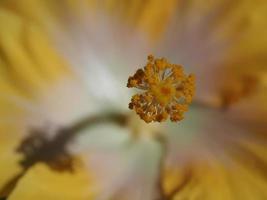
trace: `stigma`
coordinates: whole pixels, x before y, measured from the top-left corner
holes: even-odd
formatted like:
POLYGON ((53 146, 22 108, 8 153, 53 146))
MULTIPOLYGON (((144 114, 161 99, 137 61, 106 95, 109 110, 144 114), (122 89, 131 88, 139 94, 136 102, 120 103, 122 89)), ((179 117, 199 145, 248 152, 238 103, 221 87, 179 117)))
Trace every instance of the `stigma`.
POLYGON ((174 64, 169 63, 165 58, 156 59, 151 55, 149 55, 147 63, 143 69, 138 69, 134 75, 129 77, 127 87, 130 88, 136 88, 141 90, 141 93, 134 95, 131 100, 129 104, 129 108, 135 111, 140 117, 143 120, 147 123, 154 122, 161 122, 166 121, 169 117, 171 121, 176 122, 180 121, 184 118, 184 114, 188 109, 188 107, 192 101, 194 95, 195 89, 195 79, 194 75, 190 74, 187 76, 184 72, 182 66, 174 64))

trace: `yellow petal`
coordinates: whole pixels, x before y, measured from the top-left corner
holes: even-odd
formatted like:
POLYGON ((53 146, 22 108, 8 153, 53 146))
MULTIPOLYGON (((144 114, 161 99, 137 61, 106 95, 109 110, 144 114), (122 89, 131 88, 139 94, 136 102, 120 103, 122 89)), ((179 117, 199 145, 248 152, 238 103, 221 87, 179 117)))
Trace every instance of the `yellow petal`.
POLYGON ((55 6, 53 2, 56 2, 49 0, 45 1, 39 0, 26 0, 22 2, 23 1, 15 0, 3 0, 0 5, 4 8, 16 13, 17 15, 22 17, 30 21, 41 24, 49 23, 53 22, 52 13, 47 11, 50 7, 51 10, 55 6))
POLYGON ((21 32, 23 31, 24 25, 22 21, 16 16, 11 13, 1 9, 0 14, 0 25, 3 29, 5 23, 9 24, 5 30, 6 31, 1 31, 0 36, 0 46, 2 55, 5 59, 6 63, 8 63, 8 70, 13 77, 17 82, 25 87, 31 87, 31 89, 35 89, 41 87, 43 83, 42 77, 41 77, 29 56, 30 56, 24 48, 23 43, 21 32))
POLYGON ((88 12, 93 13, 100 11, 105 13, 101 13, 102 15, 111 14, 114 18, 115 16, 126 24, 129 24, 135 28, 144 31, 149 34, 152 38, 156 38, 161 35, 168 24, 171 18, 175 12, 178 2, 177 0, 165 0, 163 5, 161 0, 150 1, 132 0, 127 1, 113 0, 106 0, 101 2, 94 0, 64 0, 59 3, 55 1, 47 0, 48 1, 36 0, 27 0, 23 1, 15 0, 4 1, 3 5, 8 8, 14 10, 23 16, 42 24, 54 23, 60 19, 60 14, 65 15, 67 10, 74 14, 79 14, 88 12))
POLYGON ((170 170, 166 173, 165 180, 165 190, 169 196, 172 192, 174 200, 190 199, 195 200, 195 199, 216 200, 243 200, 266 199, 267 197, 266 186, 267 188, 267 181, 255 171, 251 169, 246 168, 246 166, 239 163, 231 163, 225 164, 215 161, 210 162, 202 163, 195 163, 188 165, 186 170, 182 170, 177 167, 170 170), (168 191, 168 190, 172 184, 172 189, 168 191))
POLYGON ((51 82, 69 73, 68 67, 55 49, 53 44, 43 29, 39 26, 26 20, 13 12, 6 9, 0 8, 0 27, 6 29, 0 33, 0 63, 2 70, 6 70, 6 79, 16 87, 25 92, 35 96, 39 89, 47 88, 51 82), (5 26, 8 22, 9 26, 5 26))
POLYGON ((267 187, 267 183, 264 177, 259 176, 255 171, 247 169, 246 168, 243 164, 239 164, 235 166, 229 172, 229 177, 228 175, 229 181, 229 185, 230 185, 235 196, 234 195, 234 199, 241 200, 267 199, 267 193, 266 189, 267 187))
MULTIPOLYGON (((19 140, 18 127, 15 127, 11 125, 5 125, 5 126, 1 124, 0 127, 0 191, 3 192, 7 192, 2 190, 7 184, 10 181, 17 175, 22 171, 22 169, 19 164, 20 159, 21 161, 21 156, 15 152, 16 147, 17 148, 19 140)), ((0 198, 2 194, 0 194, 0 198)))
POLYGON ((186 198, 193 199, 218 200, 228 200, 233 199, 233 195, 230 190, 227 180, 226 171, 222 165, 216 162, 211 164, 205 163, 195 163, 186 167, 178 168, 180 167, 173 168, 166 173, 165 185, 165 189, 168 195, 173 197, 173 199, 177 200, 188 199, 186 198))
POLYGON ((82 167, 77 169, 74 173, 66 172, 59 172, 53 171, 44 164, 37 164, 28 171, 25 175, 19 182, 17 186, 14 191, 10 194, 9 200, 37 200, 35 199, 44 200, 53 200, 57 199, 72 200, 88 200, 93 199, 93 194, 92 190, 95 189, 95 185, 92 185, 92 181, 88 175, 88 171, 82 167))

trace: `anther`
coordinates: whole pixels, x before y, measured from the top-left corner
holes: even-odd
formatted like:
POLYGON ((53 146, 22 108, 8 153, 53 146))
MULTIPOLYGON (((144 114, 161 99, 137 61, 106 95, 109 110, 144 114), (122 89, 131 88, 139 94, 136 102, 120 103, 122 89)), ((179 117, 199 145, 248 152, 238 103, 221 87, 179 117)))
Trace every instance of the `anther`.
POLYGON ((195 89, 195 77, 191 74, 187 76, 184 72, 182 66, 174 64, 170 64, 165 58, 156 59, 151 55, 149 55, 147 64, 144 67, 144 69, 138 69, 134 75, 129 77, 127 87, 132 88, 136 88, 144 91, 140 94, 137 94, 133 96, 129 104, 129 108, 135 111, 139 115, 141 119, 148 123, 153 122, 161 122, 166 121, 170 116, 170 120, 176 122, 181 120, 184 118, 184 114, 188 109, 188 107, 192 101, 194 95, 195 89))

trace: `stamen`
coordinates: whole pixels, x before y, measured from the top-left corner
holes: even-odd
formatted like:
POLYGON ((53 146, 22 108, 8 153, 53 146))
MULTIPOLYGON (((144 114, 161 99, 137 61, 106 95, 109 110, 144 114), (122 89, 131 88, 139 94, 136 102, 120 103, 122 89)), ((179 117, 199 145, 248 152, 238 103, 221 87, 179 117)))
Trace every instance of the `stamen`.
POLYGON ((144 69, 138 69, 134 75, 129 77, 127 87, 132 88, 136 88, 144 91, 143 93, 134 95, 130 101, 129 108, 135 111, 139 115, 141 119, 148 123, 153 122, 159 122, 166 121, 170 116, 170 120, 174 122, 180 121, 184 118, 184 114, 188 109, 188 107, 192 100, 195 90, 195 79, 194 75, 190 74, 188 76, 184 74, 182 66, 174 64, 170 64, 165 58, 156 59, 151 55, 148 56, 148 61, 144 69))

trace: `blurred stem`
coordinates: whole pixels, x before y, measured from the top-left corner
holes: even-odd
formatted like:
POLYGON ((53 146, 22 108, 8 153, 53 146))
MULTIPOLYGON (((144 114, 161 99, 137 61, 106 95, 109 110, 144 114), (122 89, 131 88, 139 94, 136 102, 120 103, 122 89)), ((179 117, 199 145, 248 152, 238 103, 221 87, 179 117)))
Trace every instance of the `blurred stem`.
POLYGON ((13 177, 5 184, 3 188, 0 188, 0 197, 8 197, 9 195, 14 189, 18 182, 27 172, 31 168, 37 163, 44 163, 54 170, 68 170, 73 172, 72 163, 72 157, 67 150, 67 146, 78 134, 82 133, 82 130, 88 130, 92 127, 99 124, 110 123, 114 123, 120 126, 124 126, 127 124, 128 116, 124 114, 118 113, 105 113, 95 116, 91 116, 84 118, 77 122, 69 126, 59 129, 55 135, 52 139, 47 137, 46 130, 42 129, 38 130, 35 129, 31 130, 29 136, 22 141, 20 145, 17 149, 17 152, 24 155, 24 159, 19 163, 22 167, 22 171, 18 174, 13 177), (35 145, 38 141, 38 146, 35 145), (70 167, 66 169, 63 167, 70 167), (69 158, 70 160, 66 162, 69 158))

